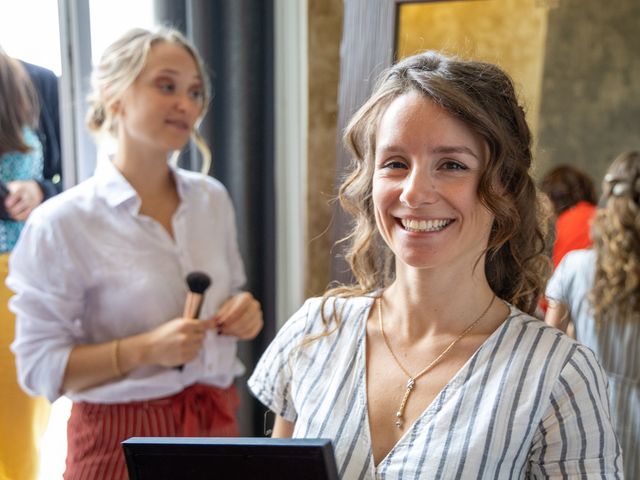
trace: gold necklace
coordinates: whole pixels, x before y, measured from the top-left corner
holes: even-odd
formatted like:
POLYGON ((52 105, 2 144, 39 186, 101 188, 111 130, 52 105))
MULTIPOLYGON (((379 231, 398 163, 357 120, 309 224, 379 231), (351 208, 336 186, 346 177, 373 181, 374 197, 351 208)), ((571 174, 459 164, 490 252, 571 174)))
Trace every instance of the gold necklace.
POLYGON ((379 325, 384 342, 391 355, 399 367, 409 379, 407 382, 405 392, 399 408, 396 414, 396 419, 395 424, 399 429, 402 428, 404 420, 404 413, 407 401, 415 385, 415 381, 421 377, 437 365, 444 356, 454 347, 456 343, 468 334, 480 321, 489 310, 495 299, 495 293, 488 305, 476 320, 472 323, 447 346, 437 357, 416 375, 411 375, 399 360, 393 351, 387 338, 383 327, 382 314, 382 297, 378 297, 377 301, 379 325))

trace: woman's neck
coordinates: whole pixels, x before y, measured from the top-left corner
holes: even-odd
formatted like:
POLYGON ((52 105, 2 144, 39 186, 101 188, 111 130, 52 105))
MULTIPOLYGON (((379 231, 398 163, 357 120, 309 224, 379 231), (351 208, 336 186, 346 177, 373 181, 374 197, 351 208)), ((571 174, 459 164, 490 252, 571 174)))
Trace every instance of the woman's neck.
POLYGON ((113 161, 114 165, 126 179, 142 199, 155 196, 165 191, 169 188, 175 188, 168 162, 165 152, 139 151, 120 145, 113 161))
POLYGON ((120 171, 137 193, 140 199, 140 205, 139 214, 152 218, 161 224, 170 237, 174 238, 173 223, 173 217, 180 203, 176 182, 168 165, 166 154, 154 154, 147 150, 135 153, 125 149, 120 149, 114 159, 114 166, 120 171))
MULTIPOLYGON (((401 335, 411 338, 418 338, 428 335, 460 333, 484 311, 490 303, 494 294, 484 274, 484 264, 480 261, 472 272, 460 272, 449 270, 439 271, 435 269, 416 269, 404 266, 396 266, 396 279, 384 292, 384 302, 389 320, 393 322, 401 335)), ((506 316, 508 312, 503 302, 494 301, 486 317, 506 316)), ((488 321, 486 327, 496 322, 488 321)))

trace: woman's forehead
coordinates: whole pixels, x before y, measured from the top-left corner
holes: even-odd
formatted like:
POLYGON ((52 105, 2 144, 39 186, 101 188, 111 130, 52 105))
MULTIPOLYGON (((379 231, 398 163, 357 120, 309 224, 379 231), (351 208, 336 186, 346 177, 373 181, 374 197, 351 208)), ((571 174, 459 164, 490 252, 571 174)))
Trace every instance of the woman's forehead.
POLYGON ((397 148, 408 148, 449 151, 469 151, 480 160, 484 161, 488 150, 484 138, 480 135, 468 124, 435 102, 427 96, 417 91, 411 91, 394 98, 383 111, 377 126, 375 138, 375 152, 397 148))
POLYGON ((189 50, 185 47, 177 43, 166 41, 161 41, 153 44, 149 50, 143 70, 143 72, 163 70, 173 71, 195 77, 201 78, 201 73, 198 64, 189 50))

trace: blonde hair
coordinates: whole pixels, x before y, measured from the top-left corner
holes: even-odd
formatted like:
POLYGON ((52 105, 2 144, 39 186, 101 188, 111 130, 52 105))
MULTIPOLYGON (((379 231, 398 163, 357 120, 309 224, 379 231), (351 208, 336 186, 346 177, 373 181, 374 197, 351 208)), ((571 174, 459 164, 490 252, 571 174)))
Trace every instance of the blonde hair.
MULTIPOLYGON (((489 157, 478 187, 479 199, 495 217, 486 251, 485 274, 495 294, 528 313, 533 313, 550 270, 549 261, 545 254, 545 238, 546 212, 529 172, 532 161, 530 131, 525 119, 525 112, 519 104, 511 79, 497 65, 463 60, 428 51, 405 59, 383 72, 371 96, 352 118, 344 135, 344 141, 352 156, 350 171, 339 189, 339 200, 345 211, 353 217, 353 228, 345 240, 349 246, 346 256, 356 280, 357 285, 339 286, 326 292, 324 297, 335 296, 347 297, 362 295, 389 285, 395 277, 393 255, 380 236, 375 223, 372 195, 372 183, 377 129, 384 112, 395 99, 409 92, 418 92, 463 122, 484 139, 489 149, 489 157)), ((336 321, 338 315, 335 311, 332 316, 336 321)))
POLYGON ((89 96, 89 108, 86 119, 87 128, 94 134, 108 133, 114 137, 117 132, 117 118, 113 113, 113 107, 122 97, 125 92, 133 83, 143 69, 152 46, 161 42, 173 43, 182 47, 191 55, 197 66, 203 82, 203 109, 190 136, 203 156, 203 173, 208 173, 211 162, 211 152, 197 128, 207 111, 211 96, 211 86, 205 65, 195 47, 175 28, 162 27, 154 32, 138 28, 129 30, 107 48, 91 75, 92 92, 89 96))
POLYGON ((621 154, 613 161, 604 178, 601 206, 594 220, 593 229, 594 245, 597 255, 594 284, 590 294, 590 301, 593 306, 595 320, 599 324, 609 321, 640 321, 640 152, 630 151, 621 154))

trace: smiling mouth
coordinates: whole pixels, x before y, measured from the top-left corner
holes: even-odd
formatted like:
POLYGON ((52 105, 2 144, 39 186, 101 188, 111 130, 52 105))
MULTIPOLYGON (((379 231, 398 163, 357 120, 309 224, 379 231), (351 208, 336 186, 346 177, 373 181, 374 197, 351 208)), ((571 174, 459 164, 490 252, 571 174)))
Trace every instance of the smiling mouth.
POLYGON ((400 222, 404 228, 406 230, 410 232, 434 232, 441 231, 453 222, 455 220, 449 219, 423 220, 411 219, 400 219, 400 222))

